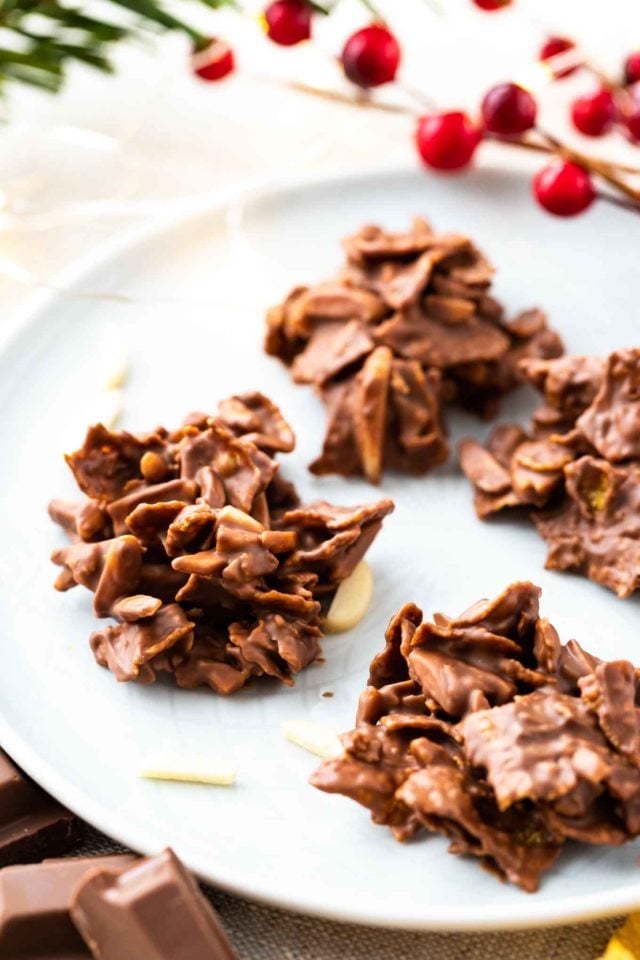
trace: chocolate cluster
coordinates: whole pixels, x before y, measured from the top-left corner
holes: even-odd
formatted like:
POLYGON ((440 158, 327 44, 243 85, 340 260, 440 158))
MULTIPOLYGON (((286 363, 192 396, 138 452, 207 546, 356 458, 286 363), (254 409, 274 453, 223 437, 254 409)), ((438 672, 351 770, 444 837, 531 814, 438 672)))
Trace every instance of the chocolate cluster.
POLYGON ((528 433, 515 424, 495 428, 484 447, 473 440, 462 442, 459 462, 473 484, 477 515, 482 519, 505 508, 526 508, 549 547, 546 565, 549 569, 576 570, 626 598, 640 586, 640 349, 629 349, 612 353, 607 359, 580 356, 546 360, 524 360, 520 365, 523 374, 543 395, 543 403, 534 413, 528 433))
POLYGON ((159 671, 169 673, 179 687, 191 689, 205 684, 221 695, 235 692, 253 677, 268 675, 291 685, 293 675, 318 658, 323 612, 341 581, 349 576, 372 542, 394 504, 389 500, 349 508, 321 501, 301 506, 294 486, 281 476, 275 454, 293 449, 294 434, 277 407, 258 392, 222 401, 215 417, 195 413, 175 432, 160 428, 146 435, 110 431, 100 424, 89 429, 81 450, 65 457, 86 500, 76 504, 53 500, 49 515, 69 533, 71 544, 54 552, 52 559, 62 569, 54 586, 63 591, 80 584, 93 591, 95 616, 118 621, 95 632, 89 641, 98 664, 108 667, 120 681, 152 682, 159 671))
POLYGON ((387 629, 385 650, 373 659, 368 685, 360 699, 355 729, 342 737, 344 755, 322 763, 310 782, 325 792, 344 794, 370 809, 374 822, 389 826, 398 840, 405 840, 424 828, 450 838, 450 853, 476 855, 486 867, 529 892, 536 890, 542 874, 553 864, 567 840, 596 844, 620 844, 640 834, 640 720, 637 706, 640 672, 627 661, 604 662, 584 651, 574 639, 562 645, 551 622, 539 616, 539 588, 526 582, 512 584, 497 599, 477 603, 456 619, 437 614, 432 622, 423 622, 421 609, 408 603, 395 616, 387 629))
POLYGON ((271 309, 267 317, 266 351, 290 365, 294 382, 312 384, 327 408, 328 424, 322 453, 309 468, 315 473, 363 476, 377 484, 386 468, 420 475, 446 460, 449 452, 442 410, 445 403, 460 403, 486 418, 496 414, 501 397, 519 382, 518 360, 525 357, 546 358, 559 356, 564 350, 559 336, 547 327, 545 315, 535 308, 508 320, 500 303, 490 293, 493 268, 467 236, 434 233, 428 222, 417 218, 407 233, 390 233, 377 226, 366 226, 344 241, 346 263, 336 279, 313 286, 295 288, 282 304, 271 309))

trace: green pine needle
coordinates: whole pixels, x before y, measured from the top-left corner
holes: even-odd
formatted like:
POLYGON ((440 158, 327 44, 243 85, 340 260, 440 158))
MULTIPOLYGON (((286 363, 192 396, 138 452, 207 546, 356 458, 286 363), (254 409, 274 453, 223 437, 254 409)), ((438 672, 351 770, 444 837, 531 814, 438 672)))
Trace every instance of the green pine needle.
MULTIPOLYGON (((85 13, 83 0, 0 0, 0 95, 10 82, 22 82, 54 92, 61 89, 71 63, 80 62, 105 72, 112 72, 112 55, 116 46, 129 38, 150 30, 179 32, 186 36, 194 49, 204 48, 208 38, 186 20, 169 11, 162 0, 103 0, 102 6, 106 12, 111 4, 115 22, 110 21, 108 13, 97 15, 85 13)), ((191 0, 192 7, 196 2, 212 11, 226 6, 242 12, 242 0, 191 0)), ((340 0, 306 0, 318 14, 329 15, 340 0)), ((384 22, 374 0, 359 0, 375 21, 384 22)), ((439 0, 425 0, 436 5, 439 0)))
MULTIPOLYGON (((207 38, 188 22, 168 11, 160 0, 105 0, 104 7, 111 3, 117 22, 110 22, 107 15, 100 17, 84 13, 82 0, 63 2, 56 0, 0 0, 0 92, 11 82, 21 82, 54 92, 60 90, 71 62, 81 62, 105 72, 112 72, 112 55, 116 45, 145 30, 181 32, 196 46, 202 46, 207 38), (123 12, 130 23, 122 25, 123 12)), ((239 7, 238 0, 196 0, 206 7, 214 10, 224 6, 239 7)))

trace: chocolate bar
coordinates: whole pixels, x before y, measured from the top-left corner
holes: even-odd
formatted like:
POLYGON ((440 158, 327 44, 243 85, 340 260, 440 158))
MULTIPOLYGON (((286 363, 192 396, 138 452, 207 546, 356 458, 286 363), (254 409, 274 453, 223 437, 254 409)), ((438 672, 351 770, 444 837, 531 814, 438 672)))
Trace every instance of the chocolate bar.
POLYGON ((119 874, 102 868, 91 871, 81 882, 75 894, 71 910, 73 919, 96 960, 213 960, 239 960, 212 906, 205 898, 196 882, 171 850, 167 849, 159 855, 145 859, 119 874))
MULTIPOLYGON (((103 870, 116 871, 131 865, 136 859, 132 854, 47 860, 43 863, 6 867, 0 871, 0 956, 5 960, 54 960, 83 960, 92 956, 71 919, 70 910, 73 891, 86 873, 98 867, 103 870)), ((122 960, 127 952, 123 951, 122 960)))
POLYGON ((46 856, 54 856, 69 850, 78 838, 81 827, 74 815, 42 790, 19 770, 5 753, 0 750, 0 867, 39 860, 46 856))

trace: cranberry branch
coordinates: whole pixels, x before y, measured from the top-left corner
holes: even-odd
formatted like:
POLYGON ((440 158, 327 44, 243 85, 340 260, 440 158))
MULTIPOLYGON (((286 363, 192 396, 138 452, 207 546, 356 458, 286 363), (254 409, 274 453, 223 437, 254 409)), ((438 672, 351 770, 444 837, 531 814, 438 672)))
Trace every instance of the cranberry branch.
MULTIPOLYGON (((411 88, 398 76, 403 56, 400 42, 378 8, 377 0, 360 0, 364 23, 348 38, 336 58, 354 93, 348 94, 294 84, 299 90, 358 107, 390 112, 404 112, 406 108, 377 99, 376 88, 394 85, 417 105, 417 111, 406 110, 415 117, 414 142, 425 166, 441 171, 457 171, 469 166, 483 141, 496 140, 505 146, 547 153, 551 160, 533 180, 534 197, 547 211, 563 217, 583 212, 599 198, 637 212, 640 208, 640 193, 632 178, 640 172, 632 166, 606 160, 561 142, 538 127, 538 105, 532 92, 516 82, 499 84, 487 92, 476 116, 461 110, 440 111, 423 91, 411 88)), ((49 0, 17 0, 0 7, 0 29, 3 35, 0 52, 0 91, 4 80, 27 82, 54 91, 60 88, 67 66, 75 60, 105 71, 113 69, 109 56, 114 46, 146 26, 160 31, 181 31, 192 47, 192 70, 202 81, 218 82, 235 71, 234 51, 223 39, 200 32, 165 9, 161 0, 104 0, 105 16, 100 19, 86 14, 80 6, 49 0), (134 17, 130 26, 107 19, 110 5, 114 12, 127 11, 134 17)), ((538 55, 550 81, 559 81, 579 69, 596 80, 596 86, 577 97, 571 106, 571 119, 577 131, 593 139, 618 130, 633 144, 640 144, 640 50, 629 52, 617 77, 609 77, 567 37, 548 37, 538 55)), ((330 15, 341 0, 267 0, 260 21, 267 38, 280 46, 291 47, 312 39, 316 18, 330 15)), ((514 0, 469 0, 478 8, 496 14, 514 0)), ((243 12, 243 0, 199 0, 209 8, 227 7, 243 12)), ((443 11, 437 0, 424 0, 435 11, 443 11)))
MULTIPOLYGON (((338 59, 346 78, 355 86, 352 94, 295 82, 288 85, 302 92, 359 108, 374 109, 389 113, 405 113, 415 118, 415 146, 425 166, 443 172, 459 171, 470 165, 482 141, 490 140, 512 148, 528 149, 548 155, 550 160, 533 178, 532 189, 535 199, 547 212, 564 218, 584 212, 598 199, 640 213, 640 192, 630 178, 640 175, 639 169, 589 154, 564 143, 539 126, 537 100, 531 90, 514 82, 497 84, 484 95, 477 117, 460 110, 438 111, 422 91, 408 90, 397 77, 402 57, 401 46, 389 26, 367 0, 361 0, 374 19, 347 39, 338 59), (394 84, 420 104, 423 112, 375 98, 375 88, 394 84)), ((598 88, 577 98, 571 106, 571 118, 578 132, 591 137, 600 137, 617 127, 633 142, 640 142, 640 91, 640 52, 631 53, 625 60, 619 82, 608 78, 599 67, 587 59, 571 39, 551 36, 538 53, 550 81, 559 81, 580 69, 588 70, 598 81, 598 88)), ((275 0, 264 10, 268 36, 277 43, 290 45, 312 37, 312 9, 305 0, 275 0)), ((509 4, 511 0, 472 0, 481 9, 494 11, 509 4)))
POLYGON ((352 94, 292 81, 286 85, 302 93, 357 108, 403 115, 413 118, 416 123, 416 145, 425 165, 441 171, 455 171, 469 165, 482 139, 497 142, 506 148, 526 149, 551 156, 554 162, 542 169, 534 180, 534 195, 546 210, 559 216, 570 216, 585 211, 597 197, 640 214, 638 192, 622 174, 640 176, 640 168, 587 155, 568 146, 547 132, 533 129, 537 108, 531 94, 514 84, 501 85, 488 92, 482 107, 484 127, 474 124, 464 113, 457 111, 441 114, 420 115, 416 110, 399 103, 377 100, 370 95, 352 94), (592 176, 598 177, 624 197, 617 197, 599 189, 592 181, 592 176))

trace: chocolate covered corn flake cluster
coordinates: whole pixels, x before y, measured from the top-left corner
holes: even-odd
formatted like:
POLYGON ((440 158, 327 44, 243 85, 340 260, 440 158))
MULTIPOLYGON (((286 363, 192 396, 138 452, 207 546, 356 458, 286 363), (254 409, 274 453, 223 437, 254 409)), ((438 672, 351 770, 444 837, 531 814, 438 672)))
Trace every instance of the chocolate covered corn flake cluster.
POLYGON ((93 591, 95 616, 117 621, 96 631, 89 640, 98 664, 108 667, 120 681, 152 682, 159 671, 170 673, 178 686, 190 689, 206 684, 221 695, 235 692, 253 677, 269 675, 291 685, 293 675, 318 658, 323 612, 341 581, 349 576, 374 539, 393 504, 390 500, 354 507, 335 506, 324 501, 301 505, 294 486, 281 476, 275 453, 291 451, 296 438, 277 407, 258 392, 222 401, 214 418, 195 413, 175 432, 160 428, 143 436, 110 431, 100 424, 89 429, 83 447, 66 458, 86 499, 78 504, 53 500, 49 515, 67 531, 72 544, 54 552, 52 560, 62 569, 54 586, 63 591, 80 584, 93 591))
POLYGON ((310 781, 322 791, 347 795, 369 809, 375 822, 390 827, 397 839, 405 840, 424 828, 450 838, 450 852, 478 856, 486 867, 528 891, 536 891, 542 874, 553 864, 567 839, 593 844, 619 844, 640 835, 640 672, 627 661, 604 662, 585 652, 575 640, 562 644, 554 627, 539 615, 540 588, 526 582, 512 584, 496 600, 479 602, 455 619, 437 613, 432 623, 423 622, 422 611, 407 603, 389 623, 384 651, 373 659, 368 685, 360 699, 355 729, 342 737, 344 755, 323 762, 310 781))
POLYGON ((346 262, 336 280, 294 289, 282 304, 268 311, 266 350, 289 365, 295 382, 312 384, 327 408, 328 424, 322 453, 310 468, 316 474, 361 475, 376 484, 386 468, 420 475, 446 460, 449 452, 442 410, 446 403, 459 403, 488 418, 496 414, 500 398, 519 382, 518 360, 526 357, 547 358, 559 356, 564 350, 559 336, 548 328, 543 312, 533 309, 507 321, 502 306, 490 293, 493 268, 466 236, 435 233, 423 219, 416 219, 408 232, 395 234, 371 225, 345 240, 346 262))
POLYGON ((514 425, 497 427, 484 447, 473 440, 464 441, 460 449, 460 464, 474 486, 475 510, 481 519, 506 508, 527 508, 541 535, 549 545, 547 568, 582 571, 590 578, 626 598, 640 586, 640 349, 630 349, 612 353, 606 360, 595 357, 564 357, 552 360, 525 360, 520 364, 523 375, 542 393, 543 403, 534 413, 528 433, 514 425))

